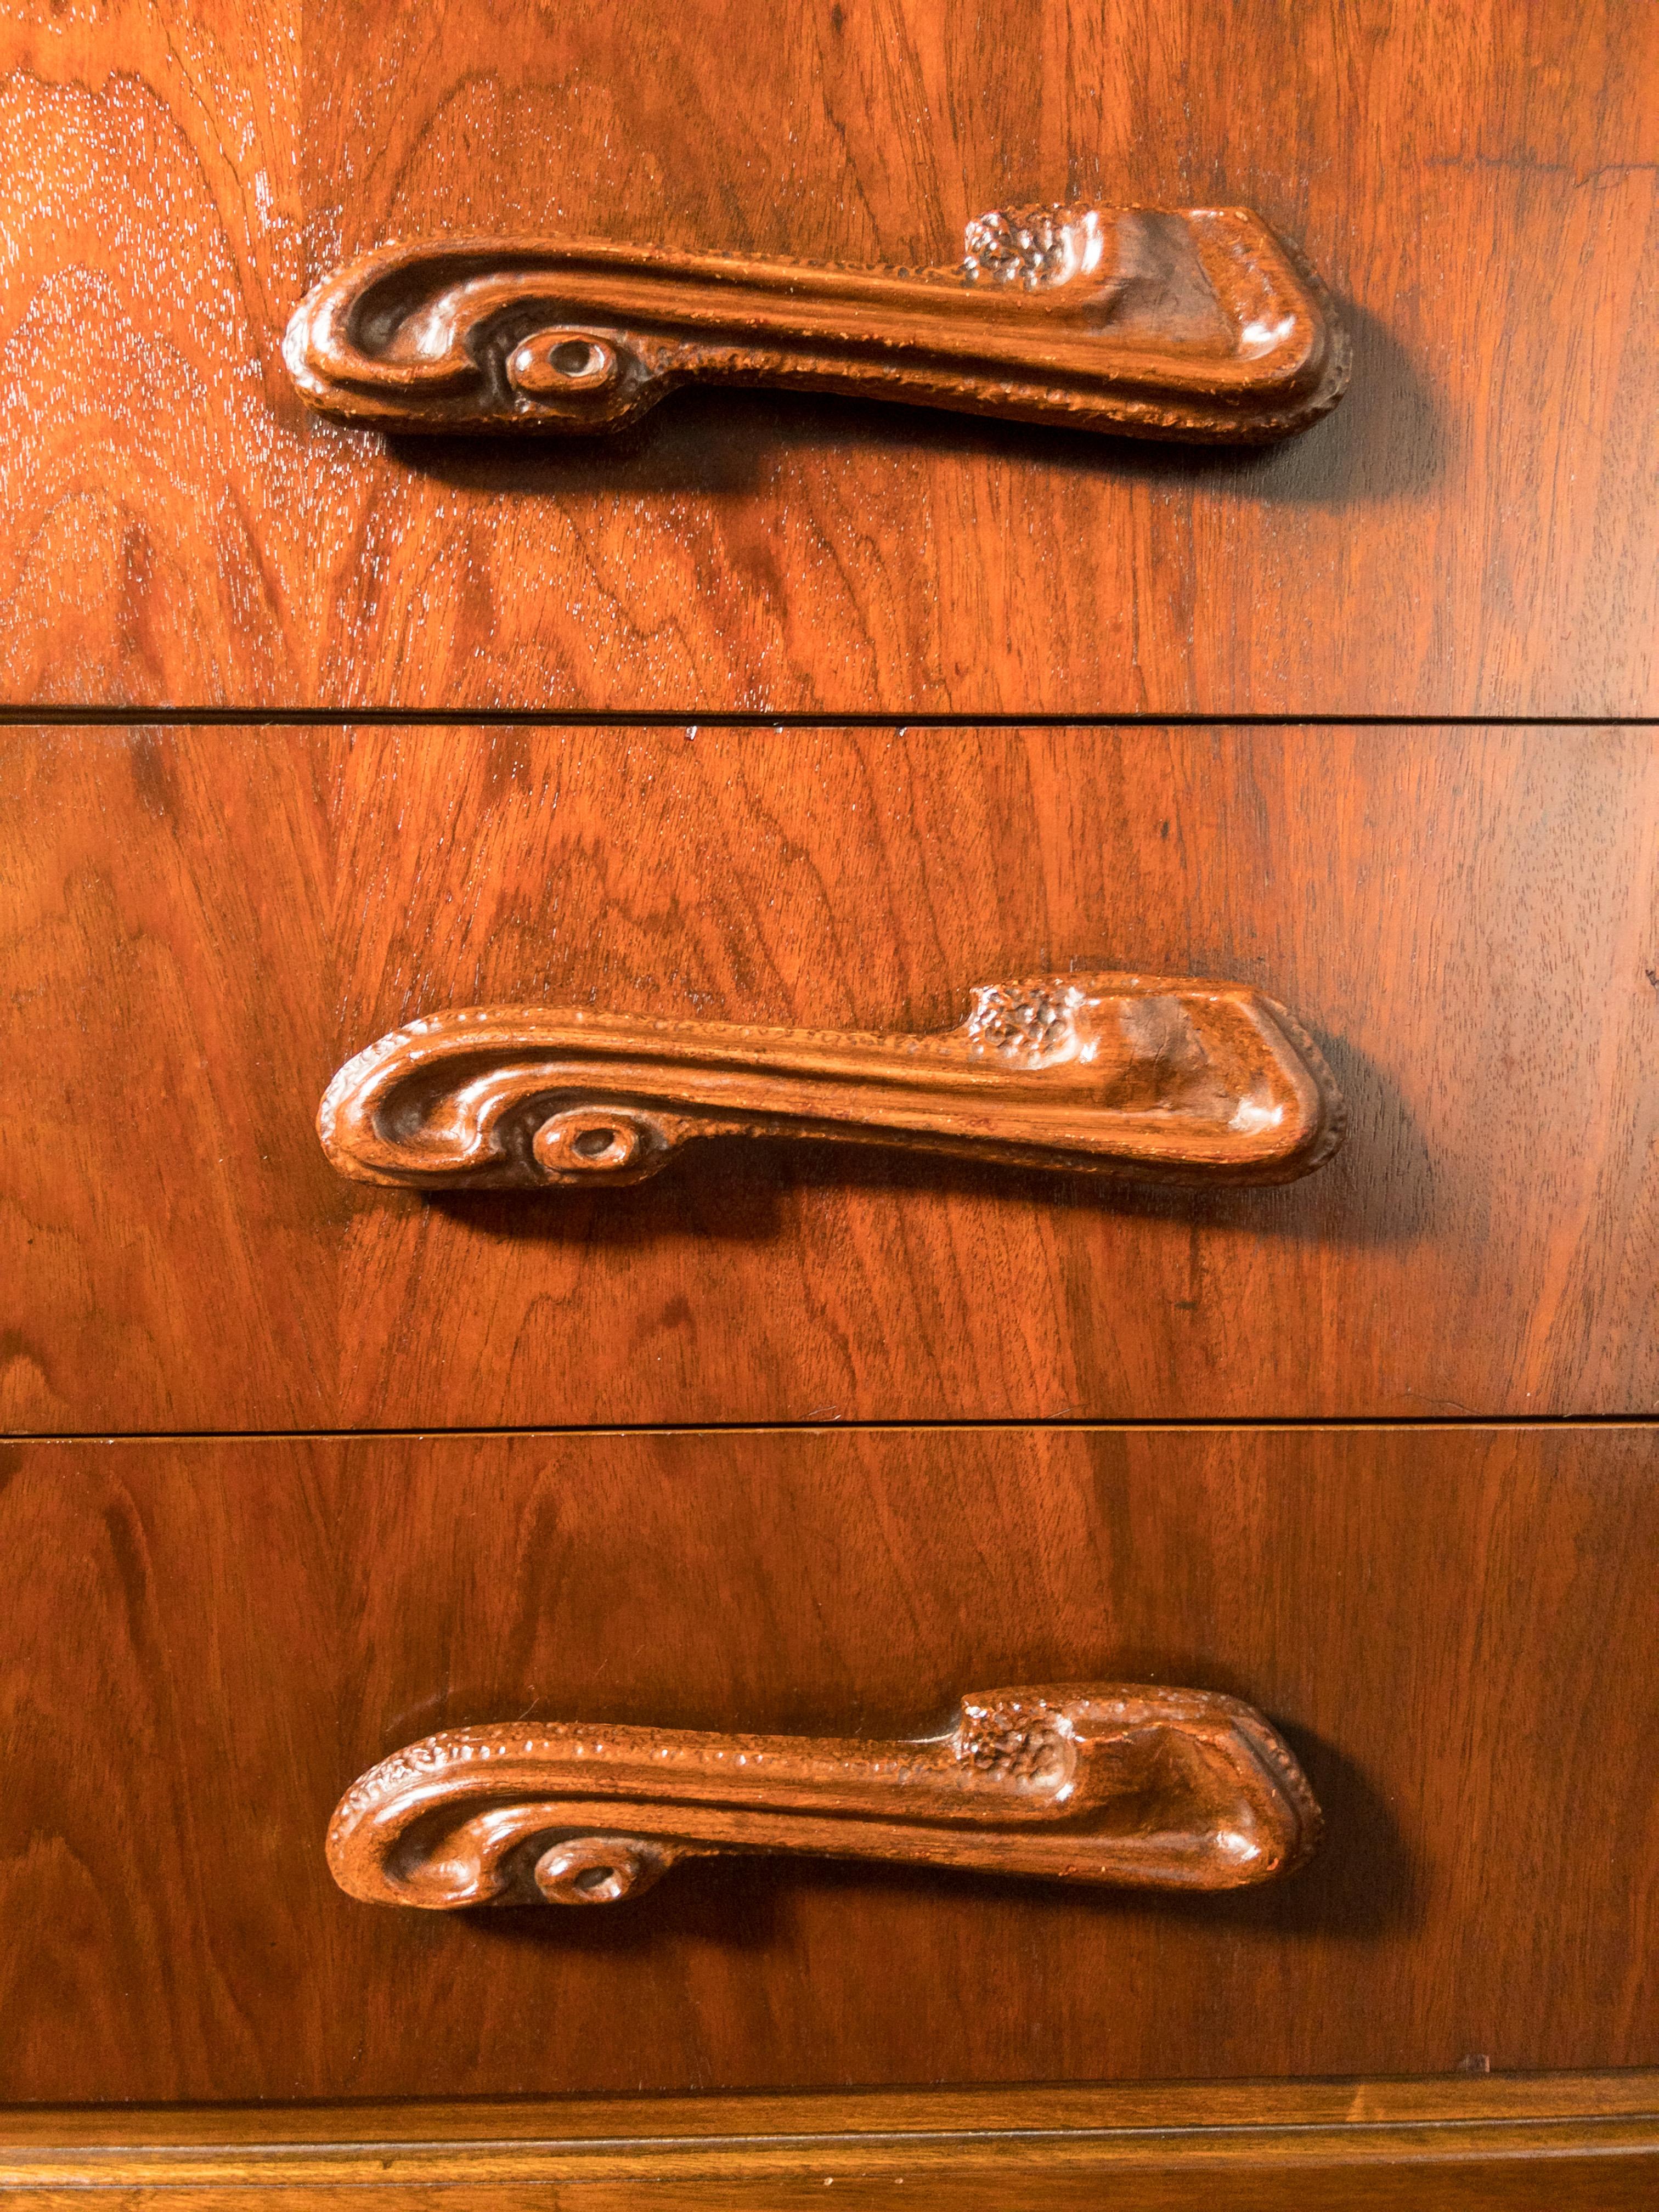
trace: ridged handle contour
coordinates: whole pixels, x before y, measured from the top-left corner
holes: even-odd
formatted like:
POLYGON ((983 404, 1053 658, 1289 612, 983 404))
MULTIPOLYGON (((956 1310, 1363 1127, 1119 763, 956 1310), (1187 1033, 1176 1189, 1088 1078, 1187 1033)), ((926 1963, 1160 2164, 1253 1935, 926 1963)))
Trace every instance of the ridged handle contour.
POLYGON ((1348 344, 1322 286, 1296 253, 1249 210, 1117 209, 1077 205, 996 210, 969 225, 960 264, 914 270, 836 265, 552 238, 453 238, 370 252, 326 278, 294 315, 284 354, 301 396, 336 419, 395 431, 605 431, 635 420, 665 392, 685 382, 791 386, 1135 434, 1207 441, 1262 441, 1303 428, 1336 404, 1347 381, 1348 344))
POLYGON ((1077 975, 977 988, 964 1023, 941 1034, 883 1036, 641 1018, 577 1009, 482 1006, 439 1013, 380 1039, 338 1071, 320 1106, 318 1128, 334 1166, 356 1180, 428 1188, 526 1187, 637 1182, 690 1139, 718 1134, 876 1143, 1015 1164, 1156 1179, 1274 1182, 1303 1175, 1330 1157, 1344 1133, 1343 1102, 1316 1046, 1280 1006, 1243 985, 1121 975, 1077 975))
POLYGON ((336 1881, 360 1900, 439 1910, 513 1902, 608 1903, 645 1888, 678 1858, 729 1853, 815 1854, 1143 1887, 1208 1891, 1257 1884, 1291 1871, 1313 1851, 1321 1832, 1320 1811, 1293 1755, 1253 1708, 1216 1692, 1109 1684, 1018 1688, 964 1697, 954 1727, 940 1737, 895 1741, 683 1732, 647 1727, 512 1724, 447 1731, 396 1752, 352 1784, 332 1817, 326 1851, 336 1881))

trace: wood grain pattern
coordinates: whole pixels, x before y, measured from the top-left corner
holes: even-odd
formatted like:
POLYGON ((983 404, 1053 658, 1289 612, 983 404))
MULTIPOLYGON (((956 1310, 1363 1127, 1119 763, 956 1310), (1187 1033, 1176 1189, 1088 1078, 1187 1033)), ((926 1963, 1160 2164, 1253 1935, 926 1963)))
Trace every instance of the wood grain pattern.
MULTIPOLYGON (((792 2160, 786 2173, 757 2158, 740 2176, 714 2160, 685 2179, 651 2181, 651 2202, 665 2212, 728 2206, 763 2212, 804 2212, 831 2185, 865 2212, 887 2205, 896 2184, 932 2211, 1006 2212, 1008 2207, 1096 2208, 1107 2187, 1114 2206, 1136 2212, 1280 2212, 1289 2193, 1308 2192, 1325 2212, 1555 2212, 1564 2202, 1610 2212, 1647 2212, 1659 2167, 1648 2124, 1616 2124, 1531 2130, 1522 2141, 1493 2130, 1458 2131, 1412 2144, 1392 2135, 1372 2145, 1380 2160, 1338 2158, 1323 2166, 1298 2154, 1300 2142, 1268 2136, 1249 2146, 1255 2165, 1176 2166, 1157 2152, 1080 2160, 1081 2172, 1066 2172, 1061 2159, 987 2156, 971 2148, 948 2161, 860 2160, 857 2174, 822 2172, 822 2162, 792 2160)), ((263 2155, 199 2161, 216 2212, 544 2212, 550 2197, 546 2184, 510 2170, 500 2179, 455 2180, 447 2166, 434 2181, 384 2182, 370 2152, 325 2161, 322 2179, 301 2184, 270 2180, 263 2155)), ((118 2187, 121 2212, 195 2212, 204 2194, 199 2184, 154 2182, 118 2187)), ((18 2212, 85 2212, 87 2189, 78 2177, 66 2186, 25 2185, 3 2197, 18 2212)), ((640 2179, 583 2182, 581 2203, 594 2212, 627 2212, 639 2202, 640 2179)))
POLYGON ((873 1431, 33 1443, 5 1447, 0 1548, 18 1561, 3 1631, 0 2097, 14 2100, 387 2098, 827 2085, 1123 2081, 1656 2064, 1659 2021, 1649 1960, 1659 1894, 1650 1622, 1659 1558, 1659 1431, 1613 1426, 1484 1430, 873 1431), (580 1712, 697 1729, 739 1711, 769 1733, 913 1735, 945 1713, 963 1680, 1168 1680, 1249 1697, 1289 1742, 1327 1815, 1326 1845, 1294 1881, 1192 1899, 815 1860, 692 1863, 620 1913, 369 1911, 334 1887, 320 1849, 331 1808, 352 1775, 416 1735, 498 1717, 580 1712))
MULTIPOLYGON (((1258 2167, 1174 2169, 1158 2154, 1084 2160, 1080 2175, 1055 2171, 1060 2160, 975 2156, 971 2151, 930 2172, 916 2166, 896 2174, 887 2160, 874 2176, 769 2172, 735 2176, 719 2166, 684 2181, 652 2181, 651 2202, 665 2212, 725 2206, 801 2212, 830 2184, 866 2212, 887 2204, 896 2183, 928 2208, 1003 2212, 1009 2207, 1096 2208, 1107 2185, 1114 2206, 1137 2212, 1279 2212, 1289 2191, 1310 2193, 1323 2212, 1554 2212, 1564 2203, 1596 2206, 1598 2212, 1648 2212, 1658 2167, 1648 2126, 1616 2124, 1534 2130, 1524 2142, 1487 2130, 1459 2131, 1420 2148, 1389 2136, 1377 2148, 1389 2164, 1340 2159, 1323 2166, 1294 2155, 1297 2146, 1272 2137, 1251 2145, 1258 2167)), ((327 2179, 297 2185, 268 2181, 264 2158, 205 2162, 215 2212, 544 2212, 550 2195, 544 2183, 510 2173, 498 2180, 382 2182, 367 2154, 327 2162, 327 2179)), ((204 2195, 199 2185, 149 2183, 119 2189, 121 2212, 195 2211, 204 2195)), ((69 2186, 25 2186, 4 2197, 20 2212, 86 2212, 86 2188, 78 2179, 69 2186)), ((584 2183, 581 2202, 593 2212, 628 2212, 639 2200, 640 2181, 584 2183)))
POLYGON ((0 2144, 15 2161, 64 2152, 167 2156, 252 2143, 310 2156, 337 2145, 368 2143, 424 2161, 476 2144, 489 2153, 523 2145, 623 2157, 643 2139, 688 2146, 743 2136, 788 2139, 915 2137, 1209 2131, 1218 2148, 1223 2130, 1326 2130, 1358 2141, 1365 2130, 1539 2126, 1652 2118, 1659 2110, 1659 2074, 1640 2069, 1351 2078, 860 2088, 497 2100, 480 2098, 291 2105, 15 2105, 0 2108, 0 2144))
POLYGON ((673 2205, 793 2204, 828 2185, 860 2203, 886 2203, 896 2186, 926 2206, 1031 2205, 1156 2207, 1282 2206, 1288 2193, 1339 2208, 1643 2205, 1659 2171, 1655 2077, 1638 2074, 1422 2081, 1048 2092, 1007 2090, 368 2107, 22 2112, 0 2115, 0 2199, 36 2212, 68 2206, 84 2188, 118 2189, 137 2205, 189 2203, 210 2187, 216 2206, 488 2205, 495 2212, 545 2207, 550 2191, 580 2185, 583 2202, 612 2207, 635 2201, 641 2184, 673 2205))
POLYGON ((510 40, 482 0, 125 0, 91 15, 27 0, 2 26, 0 381, 9 431, 0 532, 0 698, 17 702, 938 713, 1640 714, 1659 706, 1654 290, 1655 12, 1638 0, 1515 9, 1510 0, 1384 0, 1310 10, 1285 0, 1079 0, 1033 18, 1024 0, 896 0, 866 9, 777 0, 760 31, 747 0, 519 10, 510 40), (1327 274, 1355 337, 1351 396, 1304 440, 1253 458, 1166 453, 1072 434, 789 396, 681 395, 617 453, 430 445, 411 453, 306 416, 280 363, 280 337, 299 299, 340 260, 391 241, 526 231, 897 266, 927 261, 980 208, 1054 198, 1152 205, 1249 204, 1327 274))
POLYGON ((1218 1693, 1141 1685, 1073 1684, 969 1693, 945 1732, 899 1741, 672 1729, 608 1723, 510 1723, 437 1733, 397 1750, 350 1784, 335 1811, 326 1844, 330 1869, 343 1891, 361 1902, 431 1910, 520 1904, 608 1905, 641 1893, 683 1858, 784 1851, 1203 1893, 1247 1887, 1296 1871, 1317 1847, 1320 1811, 1288 1747, 1250 1706, 1218 1693))
POLYGON ((1316 1046, 1284 1008, 1245 988, 1190 979, 1072 973, 974 988, 966 1019, 938 1035, 893 1036, 710 1022, 648 1020, 611 1011, 531 1006, 445 1009, 374 1042, 336 1073, 318 1111, 318 1131, 332 1165, 353 1180, 425 1189, 626 1186, 660 1171, 683 1145, 720 1135, 889 1145, 908 1151, 1149 1181, 1256 1183, 1295 1180, 1333 1157, 1346 1131, 1346 1107, 1316 1046))
POLYGON ((1659 1407, 1659 1026, 1656 1022, 1659 750, 1645 731, 668 731, 350 730, 11 732, 0 746, 0 811, 26 828, 1 848, 0 1053, 15 1070, 0 1164, 0 1419, 17 1429, 78 1430, 844 1419, 1626 1413, 1659 1407), (625 1006, 654 1018, 929 1030, 957 1018, 974 983, 1072 959, 1170 974, 1222 973, 1285 1000, 1312 1030, 1349 1104, 1350 1137, 1328 1169, 1277 1190, 1163 1191, 842 1147, 707 1144, 639 1190, 423 1196, 345 1184, 326 1165, 311 1118, 334 1069, 379 1035, 457 1000, 625 1006))
POLYGON ((1305 428, 1335 405, 1347 383, 1350 349, 1322 284, 1249 210, 1153 210, 1053 204, 989 212, 966 225, 963 258, 953 267, 870 269, 556 238, 457 240, 379 249, 325 278, 295 312, 283 350, 302 398, 337 421, 390 431, 609 433, 635 422, 670 392, 689 384, 775 387, 930 406, 1006 419, 1202 442, 1264 442, 1305 428))

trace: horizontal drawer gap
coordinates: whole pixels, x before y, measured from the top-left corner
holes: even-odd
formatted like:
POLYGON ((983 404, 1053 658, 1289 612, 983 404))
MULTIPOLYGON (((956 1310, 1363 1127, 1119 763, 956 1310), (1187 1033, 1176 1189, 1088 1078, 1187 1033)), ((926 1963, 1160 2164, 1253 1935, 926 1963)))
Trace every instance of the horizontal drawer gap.
POLYGON ((1659 1428, 1659 1415, 1617 1413, 1596 1415, 1531 1416, 1468 1414, 1394 1418, 1253 1417, 1134 1420, 1079 1418, 836 1419, 757 1420, 385 1427, 356 1426, 280 1429, 198 1429, 0 1432, 0 1443, 20 1444, 88 1442, 348 1441, 361 1439, 445 1439, 501 1436, 893 1433, 1014 1431, 1154 1432, 1331 1431, 1343 1433, 1474 1430, 1559 1431, 1659 1428))
POLYGON ((1580 715, 1462 715, 1452 714, 1190 713, 1172 711, 1102 714, 927 712, 703 713, 696 709, 616 711, 477 708, 434 709, 390 708, 153 708, 134 709, 13 705, 0 707, 0 725, 100 727, 191 726, 590 727, 594 729, 696 728, 775 730, 955 728, 975 729, 1186 727, 1189 728, 1262 727, 1600 728, 1659 726, 1659 717, 1611 713, 1580 715))

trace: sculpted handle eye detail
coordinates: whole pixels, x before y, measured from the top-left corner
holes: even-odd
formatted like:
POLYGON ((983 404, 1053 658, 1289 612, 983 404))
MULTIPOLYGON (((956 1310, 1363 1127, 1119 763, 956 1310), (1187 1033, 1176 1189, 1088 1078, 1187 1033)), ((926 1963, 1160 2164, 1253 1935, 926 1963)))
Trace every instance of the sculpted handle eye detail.
POLYGON ((956 267, 863 268, 546 238, 458 238, 373 251, 328 277, 299 307, 286 334, 285 357, 299 392, 311 405, 343 422, 400 431, 608 431, 635 420, 674 386, 690 382, 793 386, 1118 433, 1204 441, 1267 441, 1304 428, 1335 404, 1348 379, 1349 346, 1322 286, 1297 255, 1248 210, 1170 210, 1056 206, 994 211, 967 226, 965 258, 956 267))
POLYGON ((1251 1707, 1221 1694, 1126 1685, 1065 1685, 969 1695, 949 1734, 914 1742, 682 1732, 643 1727, 505 1725, 447 1731, 398 1751, 355 1782, 335 1812, 327 1839, 328 1864, 342 1889, 360 1900, 439 1910, 505 1903, 601 1904, 644 1890, 678 1858, 730 1853, 781 1852, 879 1860, 1133 1887, 1208 1891, 1255 1885, 1294 1870, 1317 1844, 1322 1815, 1294 1757, 1273 1729, 1251 1707))
POLYGON ((439 1013, 380 1039, 340 1069, 321 1102, 318 1129, 333 1165, 355 1180, 428 1188, 570 1186, 641 1181, 689 1139, 717 1135, 806 1139, 893 1146, 1018 1164, 1180 1181, 1279 1182, 1304 1174, 1332 1156, 1345 1133, 1344 1103, 1317 1048, 1282 1006, 1242 985, 1109 974, 1060 976, 976 989, 967 1020, 943 1034, 884 1036, 641 1018, 574 1009, 479 1007, 439 1013))

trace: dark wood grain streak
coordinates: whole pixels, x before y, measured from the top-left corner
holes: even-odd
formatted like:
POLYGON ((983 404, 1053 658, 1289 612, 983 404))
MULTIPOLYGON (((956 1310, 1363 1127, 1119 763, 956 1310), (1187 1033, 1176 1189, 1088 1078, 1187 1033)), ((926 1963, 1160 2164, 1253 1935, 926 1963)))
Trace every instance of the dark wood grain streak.
POLYGON ((27 830, 0 846, 0 1047, 10 1080, 0 1164, 0 1421, 43 1431, 849 1419, 1630 1413, 1659 1407, 1659 750, 1648 731, 1307 729, 747 732, 506 729, 9 731, 0 741, 0 812, 27 830), (709 1143, 636 1190, 422 1195, 344 1183, 326 1164, 312 1121, 331 1074, 356 1051, 435 1006, 488 1000, 624 1007, 650 1017, 924 1031, 957 1020, 974 983, 1071 962, 1231 977, 1293 1006, 1323 1049, 1351 1111, 1345 1150, 1316 1176, 1276 1190, 1113 1192, 1039 1173, 807 1146, 709 1143))
POLYGON ((0 1636, 0 2099, 45 2101, 378 2098, 955 2082, 1139 2081, 1659 2063, 1659 2008, 1649 1966, 1658 1887, 1651 1595, 1659 1571, 1659 1429, 1611 1427, 1410 1431, 802 1432, 6 1446, 0 1552, 18 1563, 0 1636), (964 1680, 1170 1680, 1248 1698, 1290 1742, 1327 1816, 1322 1851, 1293 1882, 1188 1899, 821 1861, 690 1863, 622 1911, 376 1912, 340 1894, 322 1855, 330 1810, 355 1773, 421 1733, 499 1717, 586 1711, 690 1729, 744 1721, 776 1733, 919 1734, 945 1714, 964 1680))
POLYGON ((758 32, 750 0, 516 10, 510 40, 482 0, 125 0, 89 17, 29 0, 2 27, 0 383, 9 434, 0 539, 0 697, 15 702, 878 711, 1636 714, 1659 704, 1655 287, 1656 12, 1638 0, 1516 9, 1510 0, 1388 0, 1311 10, 1290 0, 1079 0, 1033 18, 1024 0, 898 0, 876 9, 777 0, 758 32), (921 422, 913 410, 806 398, 708 395, 672 399, 623 453, 387 451, 375 437, 307 421, 280 365, 280 337, 295 303, 337 261, 392 240, 528 230, 896 266, 926 262, 985 206, 1059 198, 1255 208, 1327 273, 1356 335, 1352 391, 1337 413, 1291 447, 1256 459, 1164 456, 1036 428, 921 422))

